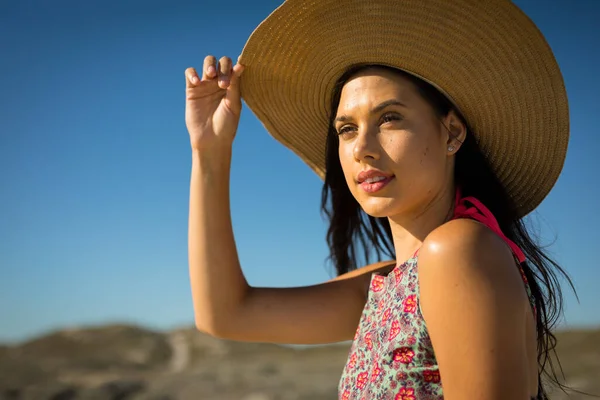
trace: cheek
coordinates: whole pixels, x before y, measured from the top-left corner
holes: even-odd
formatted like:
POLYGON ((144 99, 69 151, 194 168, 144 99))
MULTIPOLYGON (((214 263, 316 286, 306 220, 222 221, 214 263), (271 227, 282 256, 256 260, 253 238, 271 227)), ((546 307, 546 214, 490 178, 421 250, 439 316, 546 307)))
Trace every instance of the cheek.
POLYGON ((403 169, 417 169, 417 167, 426 163, 431 156, 431 144, 420 135, 409 132, 396 132, 389 135, 384 140, 382 144, 388 157, 397 165, 403 169))
POLYGON ((347 183, 352 191, 354 178, 355 171, 353 169, 356 163, 351 146, 340 143, 338 150, 339 158, 343 173, 347 183))
POLYGON ((394 140, 390 140, 387 147, 387 152, 391 159, 398 169, 398 173, 407 184, 413 184, 426 185, 439 177, 443 175, 444 168, 445 154, 441 152, 441 145, 432 134, 428 136, 415 134, 409 134, 401 139, 394 140))

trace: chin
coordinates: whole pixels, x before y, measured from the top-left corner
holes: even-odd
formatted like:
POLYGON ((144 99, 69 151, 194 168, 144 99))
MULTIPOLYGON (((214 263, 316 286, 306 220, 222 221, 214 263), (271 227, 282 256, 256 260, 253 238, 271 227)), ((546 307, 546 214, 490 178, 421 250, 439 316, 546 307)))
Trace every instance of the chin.
POLYGON ((379 218, 388 217, 395 214, 395 209, 399 207, 395 207, 395 202, 393 199, 387 198, 367 197, 369 198, 359 200, 359 203, 364 212, 370 216, 379 218))

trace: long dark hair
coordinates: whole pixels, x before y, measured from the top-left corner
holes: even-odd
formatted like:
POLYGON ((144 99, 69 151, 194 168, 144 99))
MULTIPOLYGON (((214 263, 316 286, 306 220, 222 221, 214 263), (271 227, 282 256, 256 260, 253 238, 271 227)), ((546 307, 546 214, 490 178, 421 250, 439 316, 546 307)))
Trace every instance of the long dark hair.
MULTIPOLYGON (((561 368, 555 351, 556 339, 552 332, 562 314, 563 300, 559 277, 564 278, 575 292, 572 282, 565 271, 534 242, 523 220, 519 218, 515 206, 479 149, 472 130, 468 128, 468 134, 456 155, 454 177, 456 185, 461 188, 462 196, 474 196, 487 206, 496 218, 504 234, 521 248, 527 259, 522 268, 527 279, 535 302, 538 351, 539 378, 538 399, 548 399, 543 383, 542 374, 561 388, 566 388, 557 378, 556 364, 561 368)), ((460 114, 449 100, 433 86, 414 76, 397 69, 375 65, 362 65, 350 69, 337 81, 332 98, 330 122, 326 150, 326 172, 322 195, 322 210, 330 223, 327 233, 327 240, 330 250, 330 259, 339 275, 369 263, 374 255, 377 261, 384 259, 395 259, 391 230, 388 219, 372 217, 366 214, 352 195, 345 181, 338 153, 339 138, 333 126, 343 86, 352 76, 365 69, 375 67, 389 70, 404 77, 413 83, 419 94, 428 102, 439 120, 452 111, 460 114)), ((467 121, 461 117, 467 127, 467 121)))

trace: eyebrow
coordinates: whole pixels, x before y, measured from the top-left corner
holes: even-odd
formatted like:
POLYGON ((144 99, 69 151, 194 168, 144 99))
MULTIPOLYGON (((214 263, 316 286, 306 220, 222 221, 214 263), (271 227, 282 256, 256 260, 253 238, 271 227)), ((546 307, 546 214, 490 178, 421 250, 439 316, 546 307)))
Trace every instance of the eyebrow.
MULTIPOLYGON (((380 112, 386 108, 390 106, 399 106, 407 108, 405 104, 395 99, 391 99, 383 102, 378 105, 371 110, 371 114, 375 114, 380 112)), ((351 118, 345 115, 342 115, 335 118, 334 123, 339 122, 343 122, 347 121, 351 118)))

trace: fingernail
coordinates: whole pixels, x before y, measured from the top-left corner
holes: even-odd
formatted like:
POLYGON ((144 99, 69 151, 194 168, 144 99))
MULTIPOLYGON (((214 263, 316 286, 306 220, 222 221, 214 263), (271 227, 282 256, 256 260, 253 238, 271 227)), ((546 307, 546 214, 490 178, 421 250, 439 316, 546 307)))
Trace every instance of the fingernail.
POLYGON ((216 72, 215 67, 213 66, 209 66, 207 69, 207 73, 209 76, 213 76, 216 72))
POLYGON ((191 82, 194 84, 196 84, 198 81, 198 79, 194 74, 191 78, 191 82))

